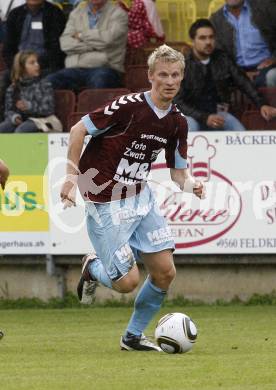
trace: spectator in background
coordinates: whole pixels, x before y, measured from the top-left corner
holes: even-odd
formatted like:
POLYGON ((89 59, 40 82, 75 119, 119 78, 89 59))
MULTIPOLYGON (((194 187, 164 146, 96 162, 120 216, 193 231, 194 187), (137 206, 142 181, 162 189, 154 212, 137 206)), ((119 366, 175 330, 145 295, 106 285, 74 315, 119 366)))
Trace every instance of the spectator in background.
POLYGON ((45 0, 26 0, 26 4, 12 10, 9 15, 7 21, 7 32, 4 42, 3 53, 4 59, 8 67, 11 68, 15 54, 19 51, 26 50, 34 50, 39 56, 39 61, 44 74, 55 71, 63 67, 64 63, 64 55, 60 49, 59 38, 65 27, 65 17, 60 9, 56 6, 45 0))
POLYGON ((8 69, 0 74, 0 117, 4 110, 4 102, 5 92, 10 82, 10 70, 12 66, 14 57, 18 51, 27 50, 34 50, 38 55, 42 73, 44 75, 54 72, 64 66, 64 53, 60 50, 59 38, 65 26, 65 17, 62 11, 56 6, 45 0, 26 0, 26 4, 20 6, 13 9, 9 14, 7 21, 3 49, 3 57, 8 69))
POLYGON ((225 0, 225 5, 211 16, 211 20, 218 33, 217 38, 217 47, 226 51, 236 62, 240 66, 246 71, 257 71, 257 76, 254 82, 257 87, 265 86, 272 87, 276 87, 276 4, 275 0, 225 0))
POLYGON ((0 125, 0 133, 10 133, 14 132, 19 133, 45 131, 62 131, 62 126, 60 122, 54 114, 54 97, 53 90, 49 82, 40 78, 40 67, 37 54, 33 51, 24 51, 16 54, 11 76, 12 82, 6 93, 5 114, 5 120, 0 125))
POLYGON ((130 9, 124 3, 120 2, 119 3, 128 13, 128 46, 134 48, 139 48, 145 46, 152 38, 161 44, 165 41, 165 36, 161 22, 158 14, 156 9, 155 0, 133 0, 130 9))
POLYGON ((80 4, 71 12, 65 29, 60 39, 61 47, 66 54, 65 64, 66 68, 54 74, 47 76, 54 88, 61 89, 71 89, 78 90, 83 87, 92 88, 115 88, 121 86, 121 79, 124 69, 124 62, 127 38, 127 28, 128 20, 126 12, 121 9, 118 5, 114 5, 108 0, 89 0, 80 4))
POLYGON ((259 95, 251 81, 246 75, 233 61, 225 52, 215 48, 215 30, 209 19, 199 19, 190 27, 189 34, 192 41, 192 49, 186 60, 185 74, 182 82, 180 91, 175 100, 179 108, 187 117, 190 131, 207 130, 227 130, 240 131, 245 130, 239 120, 227 111, 230 101, 232 86, 236 87, 243 91, 254 103, 260 110, 261 115, 267 120, 269 120, 276 115, 276 109, 267 105, 259 95))

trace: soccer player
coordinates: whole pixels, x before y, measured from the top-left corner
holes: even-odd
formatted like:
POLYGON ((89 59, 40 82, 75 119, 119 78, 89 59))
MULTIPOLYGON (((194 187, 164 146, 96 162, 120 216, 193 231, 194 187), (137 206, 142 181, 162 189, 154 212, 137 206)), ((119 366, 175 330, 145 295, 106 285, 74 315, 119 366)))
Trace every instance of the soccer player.
POLYGON ((134 310, 120 343, 122 350, 162 351, 158 347, 146 338, 143 331, 160 308, 170 285, 175 276, 175 270, 172 253, 174 249, 173 237, 165 219, 161 214, 146 180, 152 163, 162 149, 165 149, 167 165, 170 169, 171 178, 182 190, 194 193, 197 197, 202 198, 204 189, 202 183, 196 181, 189 175, 187 167, 187 123, 185 117, 172 102, 179 89, 184 73, 184 58, 181 53, 163 44, 151 54, 148 60, 148 76, 152 86, 151 91, 123 96, 109 104, 86 115, 71 129, 68 149, 67 176, 61 190, 61 198, 65 208, 75 205, 75 193, 77 181, 82 196, 86 202, 87 222, 88 233, 96 253, 84 257, 81 277, 78 286, 78 295, 83 303, 88 303, 98 283, 122 293, 128 293, 135 289, 139 281, 139 271, 135 261, 138 257, 142 259, 149 274, 135 299, 134 310), (87 134, 93 135, 81 156, 84 139, 87 134))
MULTIPOLYGON (((0 159, 0 184, 3 190, 4 190, 6 182, 8 178, 9 174, 9 170, 7 166, 4 162, 4 161, 0 159)), ((3 331, 0 330, 0 340, 2 339, 4 335, 3 331)))

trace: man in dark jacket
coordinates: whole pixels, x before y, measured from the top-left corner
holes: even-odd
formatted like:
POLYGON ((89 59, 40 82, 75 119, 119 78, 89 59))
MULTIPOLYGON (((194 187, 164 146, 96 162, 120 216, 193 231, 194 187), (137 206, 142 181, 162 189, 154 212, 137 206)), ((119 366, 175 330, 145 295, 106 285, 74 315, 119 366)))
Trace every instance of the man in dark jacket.
POLYGON ((276 4, 275 0, 225 0, 225 5, 212 15, 210 19, 216 30, 218 32, 216 46, 221 49, 225 50, 236 62, 240 66, 246 71, 256 71, 258 75, 254 81, 256 86, 261 86, 276 87, 276 4))
POLYGON ((64 14, 58 7, 45 0, 26 0, 27 3, 13 9, 9 14, 6 24, 6 30, 2 54, 8 70, 3 71, 0 75, 0 120, 3 120, 4 102, 5 92, 10 83, 10 71, 12 67, 14 57, 18 51, 27 50, 34 50, 38 55, 43 77, 64 67, 64 60, 65 56, 60 47, 59 38, 65 28, 66 20, 64 14))
POLYGON ((181 89, 175 100, 179 108, 187 117, 190 131, 207 130, 225 130, 242 131, 244 128, 240 121, 227 111, 229 105, 232 88, 236 87, 244 92, 260 110, 261 115, 267 120, 269 120, 276 115, 276 109, 266 105, 247 76, 233 61, 225 52, 215 48, 215 30, 209 19, 199 19, 190 28, 190 37, 193 42, 193 47, 191 52, 186 59, 185 75, 181 85, 181 89))
POLYGON ((14 56, 19 50, 35 50, 39 55, 41 68, 44 73, 50 73, 64 67, 64 54, 61 50, 59 42, 59 38, 64 29, 66 21, 63 12, 56 6, 44 0, 26 0, 26 4, 15 8, 10 13, 7 20, 7 27, 6 36, 4 41, 3 54, 4 59, 8 68, 11 68, 14 56))

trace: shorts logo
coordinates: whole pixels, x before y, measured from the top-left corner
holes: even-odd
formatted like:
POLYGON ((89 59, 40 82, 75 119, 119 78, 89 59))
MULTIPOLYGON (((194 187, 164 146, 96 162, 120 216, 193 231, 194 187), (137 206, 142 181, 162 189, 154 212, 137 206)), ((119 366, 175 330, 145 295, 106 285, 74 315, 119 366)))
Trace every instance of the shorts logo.
POLYGON ((164 227, 166 228, 161 228, 147 233, 148 238, 152 245, 159 245, 159 244, 173 240, 172 233, 170 227, 164 227))
POLYGON ((129 245, 130 244, 125 244, 119 249, 115 252, 115 256, 118 258, 121 264, 128 263, 126 262, 133 264, 135 260, 133 253, 129 245))

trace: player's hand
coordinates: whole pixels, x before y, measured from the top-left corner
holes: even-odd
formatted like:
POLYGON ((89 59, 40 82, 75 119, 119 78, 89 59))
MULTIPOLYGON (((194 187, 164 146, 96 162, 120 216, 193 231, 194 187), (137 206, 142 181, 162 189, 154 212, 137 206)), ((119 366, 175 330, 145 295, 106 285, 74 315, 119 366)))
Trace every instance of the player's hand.
POLYGON ((267 105, 263 105, 260 110, 260 112, 263 118, 268 121, 272 119, 272 118, 276 116, 276 108, 267 105))
POLYGON ((65 209, 68 207, 76 206, 76 197, 77 179, 77 175, 69 175, 64 182, 61 189, 60 196, 65 209))
POLYGON ((201 199, 205 199, 206 195, 206 190, 205 186, 202 182, 198 181, 197 180, 194 186, 193 191, 194 195, 201 199))
POLYGON ((225 121, 223 117, 219 115, 215 114, 210 114, 207 119, 207 123, 208 127, 215 129, 219 129, 223 128, 225 121))
POLYGON ((5 163, 1 160, 0 161, 0 184, 3 190, 4 190, 6 182, 8 178, 9 174, 9 170, 5 163))

